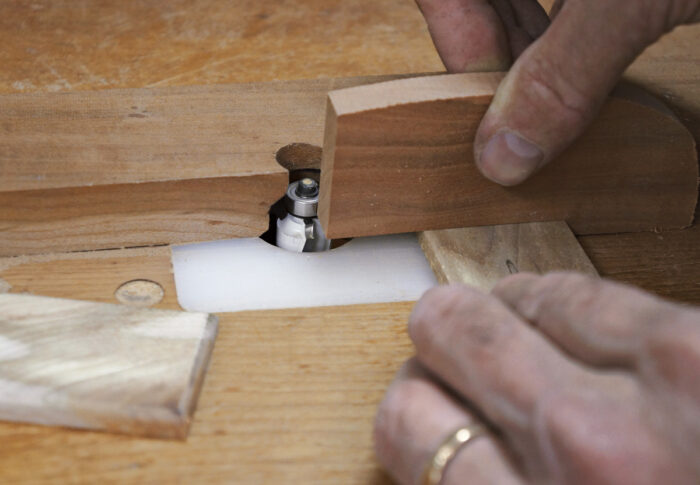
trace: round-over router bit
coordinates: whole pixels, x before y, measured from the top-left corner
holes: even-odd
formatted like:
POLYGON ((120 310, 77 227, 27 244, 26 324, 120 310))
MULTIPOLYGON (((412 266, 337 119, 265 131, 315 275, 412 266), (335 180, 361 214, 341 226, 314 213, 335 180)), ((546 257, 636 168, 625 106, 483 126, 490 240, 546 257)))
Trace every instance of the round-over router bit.
POLYGON ((284 217, 277 220, 277 228, 276 245, 281 248, 297 252, 315 252, 329 250, 331 241, 326 238, 322 227, 317 217, 317 212, 319 192, 319 185, 314 179, 306 177, 289 185, 284 198, 284 203, 287 213, 284 217))

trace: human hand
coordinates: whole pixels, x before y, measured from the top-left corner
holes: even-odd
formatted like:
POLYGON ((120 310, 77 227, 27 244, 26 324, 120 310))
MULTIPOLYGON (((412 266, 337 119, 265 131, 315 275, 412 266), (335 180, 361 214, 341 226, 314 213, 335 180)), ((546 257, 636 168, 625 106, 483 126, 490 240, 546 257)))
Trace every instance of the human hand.
POLYGON ((628 65, 649 45, 677 25, 700 21, 700 0, 558 0, 552 9, 553 19, 550 27, 548 16, 536 0, 416 0, 426 19, 432 38, 449 72, 506 70, 513 58, 517 60, 497 91, 492 103, 478 130, 475 141, 475 159, 480 170, 487 178, 504 185, 514 185, 522 182, 562 152, 585 130, 628 65))
POLYGON ((375 443, 378 459, 400 484, 420 483, 427 463, 446 437, 467 423, 485 422, 491 431, 466 443, 455 455, 443 474, 442 484, 479 483, 514 484, 532 483, 617 484, 700 483, 700 309, 670 303, 636 289, 572 273, 555 273, 544 276, 516 274, 499 283, 490 295, 462 286, 447 286, 430 290, 417 304, 409 321, 409 332, 418 354, 401 369, 380 406, 375 425, 375 443))

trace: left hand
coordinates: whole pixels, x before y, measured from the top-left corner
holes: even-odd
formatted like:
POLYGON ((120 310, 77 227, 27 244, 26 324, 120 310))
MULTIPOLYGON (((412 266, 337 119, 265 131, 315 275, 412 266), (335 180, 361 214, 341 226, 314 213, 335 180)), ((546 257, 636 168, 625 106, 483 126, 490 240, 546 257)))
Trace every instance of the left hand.
POLYGON ((505 279, 488 295, 464 286, 447 286, 430 290, 416 306, 409 321, 409 331, 418 355, 405 365, 391 385, 379 409, 375 425, 375 445, 379 460, 400 484, 420 483, 425 467, 446 436, 469 423, 485 423, 492 431, 465 443, 445 470, 441 484, 607 483, 612 484, 700 483, 700 309, 674 304, 629 287, 572 273, 556 273, 544 276, 518 274, 505 279))
POLYGON ((484 176, 502 185, 519 184, 554 160, 584 132, 627 67, 645 48, 679 25, 700 22, 700 0, 558 0, 552 9, 551 26, 548 15, 537 0, 417 0, 437 49, 449 72, 508 70, 512 60, 513 65, 496 92, 490 107, 480 124, 474 142, 474 160, 484 176))

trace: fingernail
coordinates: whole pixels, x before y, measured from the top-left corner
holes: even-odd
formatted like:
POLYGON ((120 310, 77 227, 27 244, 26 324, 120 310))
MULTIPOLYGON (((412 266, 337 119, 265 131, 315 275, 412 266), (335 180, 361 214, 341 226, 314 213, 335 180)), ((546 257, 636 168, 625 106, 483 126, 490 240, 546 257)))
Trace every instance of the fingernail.
POLYGON ((515 133, 507 132, 502 132, 490 138, 481 154, 478 164, 483 174, 488 178, 500 184, 508 186, 518 184, 524 181, 537 169, 544 159, 544 154, 539 148, 515 133))

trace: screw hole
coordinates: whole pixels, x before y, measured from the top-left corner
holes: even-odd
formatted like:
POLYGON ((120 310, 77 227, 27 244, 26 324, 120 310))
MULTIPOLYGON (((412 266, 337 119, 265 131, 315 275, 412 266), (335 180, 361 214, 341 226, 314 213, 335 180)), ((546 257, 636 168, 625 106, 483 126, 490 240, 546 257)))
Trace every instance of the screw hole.
POLYGON ((142 279, 139 279, 126 282, 119 286, 115 292, 115 296, 118 301, 124 304, 143 308, 153 306, 161 302, 164 296, 164 291, 161 285, 153 281, 142 279))

